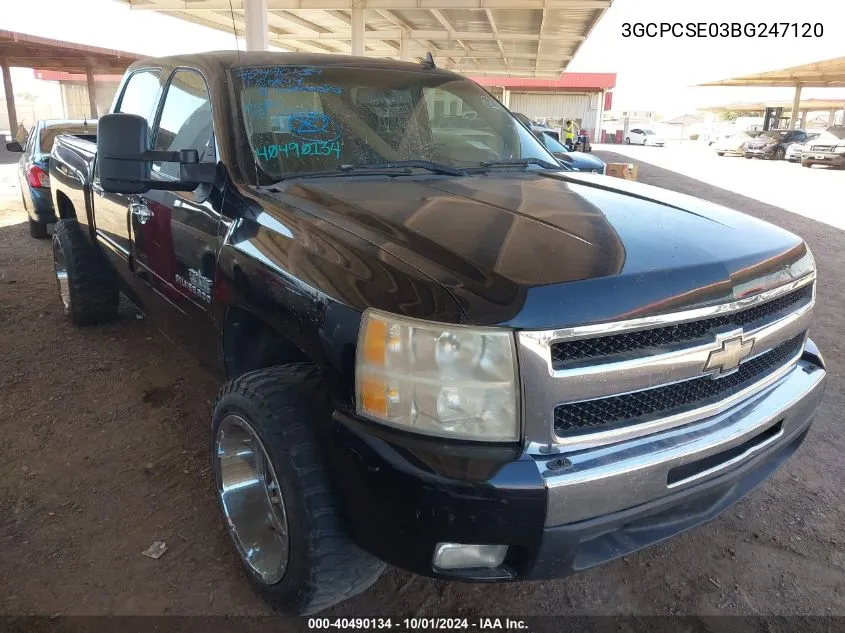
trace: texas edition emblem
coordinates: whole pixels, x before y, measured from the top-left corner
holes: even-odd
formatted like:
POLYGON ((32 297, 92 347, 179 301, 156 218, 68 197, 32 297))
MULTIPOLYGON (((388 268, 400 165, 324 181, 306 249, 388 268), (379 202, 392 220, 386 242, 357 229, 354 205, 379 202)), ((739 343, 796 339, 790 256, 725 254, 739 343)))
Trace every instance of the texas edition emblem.
POLYGON ((743 338, 742 333, 730 333, 717 338, 716 344, 721 343, 721 347, 711 352, 704 367, 704 371, 711 374, 713 378, 720 378, 737 370, 741 362, 751 354, 754 343, 754 338, 743 338))

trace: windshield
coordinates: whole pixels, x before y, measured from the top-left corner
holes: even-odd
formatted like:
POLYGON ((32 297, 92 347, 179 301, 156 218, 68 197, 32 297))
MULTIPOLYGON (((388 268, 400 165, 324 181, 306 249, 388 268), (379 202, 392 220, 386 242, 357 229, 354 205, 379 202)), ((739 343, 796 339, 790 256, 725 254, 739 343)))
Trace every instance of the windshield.
POLYGON ((531 159, 557 164, 536 138, 511 116, 496 100, 470 80, 433 72, 339 67, 312 67, 264 66, 233 69, 234 84, 250 154, 256 164, 260 183, 264 184, 297 174, 348 167, 391 164, 403 161, 426 161, 455 168, 482 167, 483 163, 531 159))
POLYGON ((648 129, 644 129, 643 132, 643 134, 648 135, 655 135, 655 132, 653 131, 648 129))
POLYGON ((569 149, 547 132, 543 132, 541 135, 541 139, 545 147, 552 153, 568 153, 569 149))
POLYGON ((781 140, 784 136, 785 133, 781 131, 765 131, 758 137, 762 139, 777 140, 781 140))
POLYGON ((90 141, 96 142, 96 122, 92 122, 88 125, 53 126, 45 128, 41 131, 39 146, 42 154, 50 154, 54 143, 57 136, 66 134, 80 137, 90 141))

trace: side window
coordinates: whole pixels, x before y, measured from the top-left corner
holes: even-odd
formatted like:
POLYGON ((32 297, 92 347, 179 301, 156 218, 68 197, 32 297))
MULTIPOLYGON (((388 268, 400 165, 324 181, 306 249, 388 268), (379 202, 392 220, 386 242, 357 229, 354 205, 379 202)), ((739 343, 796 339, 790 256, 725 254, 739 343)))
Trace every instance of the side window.
POLYGON ((631 130, 632 133, 637 134, 642 134, 642 130, 641 130, 638 128, 631 130))
POLYGON ((123 113, 138 115, 145 118, 151 129, 153 124, 155 109, 159 99, 160 89, 160 72, 156 70, 143 70, 134 73, 129 79, 125 87, 116 111, 123 113))
MULTIPOLYGON (((154 145, 155 151, 177 151, 187 149, 197 149, 200 162, 216 162, 216 155, 213 130, 211 104, 206 84, 203 78, 198 72, 191 70, 177 70, 174 74, 165 95, 163 107, 154 145)), ((179 163, 157 162, 152 165, 153 172, 169 177, 179 178, 179 163)))

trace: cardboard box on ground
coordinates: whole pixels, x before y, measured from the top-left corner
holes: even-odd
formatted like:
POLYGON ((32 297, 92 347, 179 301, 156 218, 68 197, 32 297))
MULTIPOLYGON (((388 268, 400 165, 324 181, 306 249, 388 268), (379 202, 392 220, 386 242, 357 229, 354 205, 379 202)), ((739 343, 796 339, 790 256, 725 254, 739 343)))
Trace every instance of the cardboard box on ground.
POLYGON ((608 163, 606 170, 607 175, 629 180, 636 181, 637 179, 637 165, 633 163, 608 163))

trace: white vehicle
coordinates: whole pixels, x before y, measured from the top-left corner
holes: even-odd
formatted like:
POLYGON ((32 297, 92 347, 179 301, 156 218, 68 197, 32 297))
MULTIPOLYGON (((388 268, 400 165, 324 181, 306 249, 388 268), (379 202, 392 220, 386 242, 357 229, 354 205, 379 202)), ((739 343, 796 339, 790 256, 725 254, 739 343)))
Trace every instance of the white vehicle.
POLYGON ((718 156, 731 155, 743 155, 743 148, 745 143, 757 137, 761 133, 752 131, 745 131, 726 135, 716 142, 714 148, 718 156))
POLYGON ((820 136, 820 133, 809 133, 805 142, 798 142, 790 144, 786 149, 785 155, 785 159, 790 162, 800 162, 802 159, 802 155, 806 147, 814 140, 820 136))
POLYGON ((654 131, 647 128, 632 128, 629 132, 625 139, 625 143, 628 144, 656 146, 663 146, 665 142, 663 138, 658 136, 654 131))

